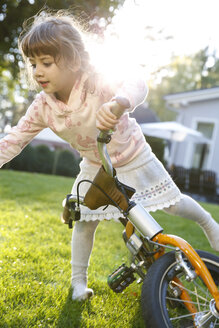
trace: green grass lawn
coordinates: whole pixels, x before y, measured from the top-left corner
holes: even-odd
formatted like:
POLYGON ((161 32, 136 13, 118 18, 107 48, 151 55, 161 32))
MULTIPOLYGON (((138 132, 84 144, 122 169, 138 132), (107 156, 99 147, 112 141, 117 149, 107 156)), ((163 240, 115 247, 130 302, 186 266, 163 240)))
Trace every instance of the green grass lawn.
MULTIPOLYGON (((0 327, 32 327, 55 327, 59 328, 80 327, 116 328, 133 327, 139 328, 144 327, 141 317, 140 302, 141 286, 134 283, 121 294, 115 294, 108 288, 107 281, 108 275, 124 262, 128 263, 129 255, 121 237, 123 227, 118 223, 112 222, 101 222, 96 233, 96 238, 89 269, 89 287, 94 289, 95 295, 91 300, 80 303, 71 301, 72 290, 70 286, 71 268, 71 230, 60 222, 61 202, 70 191, 73 180, 69 178, 45 175, 0 170, 0 327)), ((154 216, 167 233, 174 233, 180 235, 197 248, 211 251, 207 241, 202 231, 195 223, 179 218, 168 217, 168 215, 158 211, 154 216)), ((218 205, 202 204, 219 221, 218 205)))

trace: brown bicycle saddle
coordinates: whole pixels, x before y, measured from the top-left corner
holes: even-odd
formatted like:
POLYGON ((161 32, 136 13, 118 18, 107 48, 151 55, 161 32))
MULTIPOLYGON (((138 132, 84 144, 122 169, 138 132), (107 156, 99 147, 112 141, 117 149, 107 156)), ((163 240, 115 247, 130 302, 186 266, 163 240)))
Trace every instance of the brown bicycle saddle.
POLYGON ((124 184, 119 181, 116 177, 116 170, 114 169, 113 173, 113 177, 108 174, 105 170, 103 166, 101 166, 93 181, 95 183, 90 186, 87 192, 84 199, 86 206, 92 210, 96 209, 102 206, 111 205, 115 205, 115 203, 124 211, 126 212, 129 206, 128 201, 132 196, 135 192, 135 189, 124 184), (97 187, 99 187, 111 198, 109 198, 97 187))

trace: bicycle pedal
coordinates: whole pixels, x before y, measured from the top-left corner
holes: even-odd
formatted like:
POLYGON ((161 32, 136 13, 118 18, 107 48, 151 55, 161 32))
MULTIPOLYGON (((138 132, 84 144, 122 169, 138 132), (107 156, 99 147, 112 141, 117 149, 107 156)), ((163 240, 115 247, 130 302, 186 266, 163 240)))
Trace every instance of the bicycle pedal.
POLYGON ((123 263, 120 267, 115 270, 112 274, 108 276, 108 280, 107 281, 109 286, 114 292, 119 293, 121 292, 132 283, 132 282, 136 280, 133 273, 133 269, 132 269, 128 267, 124 264, 123 263))

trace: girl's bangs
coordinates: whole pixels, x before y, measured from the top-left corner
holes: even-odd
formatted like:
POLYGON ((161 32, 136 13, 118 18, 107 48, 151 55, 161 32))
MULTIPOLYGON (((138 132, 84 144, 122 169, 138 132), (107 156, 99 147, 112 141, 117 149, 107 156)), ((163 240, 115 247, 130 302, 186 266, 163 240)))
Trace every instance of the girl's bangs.
POLYGON ((31 57, 38 56, 42 54, 50 55, 55 58, 56 58, 59 52, 59 47, 57 43, 53 38, 45 33, 41 33, 37 31, 35 31, 25 36, 21 43, 21 47, 23 52, 26 57, 31 57))

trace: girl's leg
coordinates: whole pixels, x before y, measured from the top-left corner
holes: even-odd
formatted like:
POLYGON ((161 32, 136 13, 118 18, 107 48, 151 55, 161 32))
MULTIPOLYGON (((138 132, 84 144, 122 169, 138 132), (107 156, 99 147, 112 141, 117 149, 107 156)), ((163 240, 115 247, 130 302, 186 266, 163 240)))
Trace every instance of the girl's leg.
POLYGON ((87 287, 87 270, 88 268, 90 255, 93 247, 94 238, 96 229, 99 222, 98 220, 94 221, 87 221, 89 222, 81 221, 77 221, 74 226, 72 238, 72 283, 73 291, 72 300, 83 300, 88 298, 93 295, 93 290, 88 288, 87 287))
POLYGON ((219 251, 219 224, 214 220, 209 212, 208 212, 203 208, 194 200, 190 197, 186 195, 183 194, 181 200, 174 205, 172 205, 168 208, 165 208, 164 211, 170 214, 171 214, 183 217, 194 221, 200 225, 208 239, 210 243, 211 247, 217 251, 219 251))

